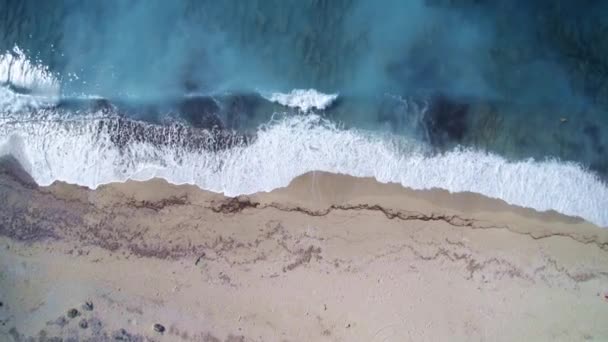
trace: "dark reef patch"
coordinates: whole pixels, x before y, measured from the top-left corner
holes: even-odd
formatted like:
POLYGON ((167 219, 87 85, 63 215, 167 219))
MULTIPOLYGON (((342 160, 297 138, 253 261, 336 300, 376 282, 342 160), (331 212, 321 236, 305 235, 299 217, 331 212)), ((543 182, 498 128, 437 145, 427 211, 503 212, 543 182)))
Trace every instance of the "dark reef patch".
POLYGON ((424 121, 428 130, 431 143, 438 146, 445 146, 456 143, 461 143, 467 132, 468 126, 467 121, 470 105, 463 101, 449 98, 443 95, 439 95, 432 98, 430 102, 429 108, 424 118, 424 121))
POLYGON ((213 98, 197 96, 198 97, 186 97, 179 103, 178 107, 181 117, 187 121, 191 126, 196 128, 219 129, 223 129, 224 125, 218 116, 220 109, 219 105, 213 98))
POLYGON ((17 159, 11 155, 7 155, 3 156, 0 156, 0 174, 5 175, 13 179, 19 183, 24 187, 32 189, 37 187, 37 184, 27 171, 25 171, 17 159))
POLYGON ((224 109, 222 114, 225 118, 226 126, 234 129, 238 129, 244 126, 249 120, 253 119, 258 109, 264 105, 267 101, 257 94, 253 93, 250 94, 244 93, 242 94, 231 94, 226 96, 223 105, 224 109))

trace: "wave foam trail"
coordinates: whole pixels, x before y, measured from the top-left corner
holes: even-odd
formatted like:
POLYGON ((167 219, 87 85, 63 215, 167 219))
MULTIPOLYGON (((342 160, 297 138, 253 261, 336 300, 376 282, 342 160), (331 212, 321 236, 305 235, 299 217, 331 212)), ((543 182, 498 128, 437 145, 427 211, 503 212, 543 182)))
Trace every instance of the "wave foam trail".
POLYGON ((264 97, 268 100, 291 108, 296 108, 305 113, 314 109, 323 110, 327 108, 338 98, 338 94, 326 94, 319 92, 314 89, 295 89, 288 93, 282 93, 276 92, 264 97))
POLYGON ((60 82, 52 73, 48 67, 39 62, 31 62, 20 48, 14 46, 13 50, 0 55, 0 109, 3 111, 15 112, 27 108, 53 105, 58 99, 60 91, 60 82), (21 90, 15 92, 15 88, 21 90))
POLYGON ((12 52, 7 52, 0 56, 0 82, 7 83, 39 93, 46 93, 57 94, 59 91, 59 82, 49 69, 48 67, 39 62, 33 64, 19 47, 14 47, 12 52))
POLYGON ((204 189, 234 195, 266 191, 285 186, 295 177, 307 172, 317 170, 363 177, 373 177, 382 182, 394 182, 416 189, 442 188, 454 192, 469 191, 504 200, 509 203, 541 210, 552 209, 568 215, 577 215, 602 226, 608 226, 608 188, 606 184, 577 164, 554 161, 524 161, 510 162, 499 156, 460 148, 440 155, 429 155, 419 143, 398 138, 354 130, 343 130, 315 115, 299 115, 275 121, 260 128, 256 139, 250 144, 221 151, 189 150, 166 145, 160 146, 136 141, 120 148, 113 144, 108 133, 99 127, 97 120, 64 122, 53 121, 13 123, 0 126, 0 152, 15 154, 38 183, 46 186, 57 179, 94 188, 101 184, 129 179, 144 180, 158 176, 176 184, 195 184, 204 189))

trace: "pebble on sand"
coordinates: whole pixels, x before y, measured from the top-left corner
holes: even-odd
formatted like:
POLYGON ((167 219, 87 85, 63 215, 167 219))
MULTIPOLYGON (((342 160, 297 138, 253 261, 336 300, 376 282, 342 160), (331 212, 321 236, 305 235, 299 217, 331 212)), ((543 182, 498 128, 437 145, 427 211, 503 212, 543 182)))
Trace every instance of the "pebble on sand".
POLYGON ((79 311, 77 309, 73 308, 69 310, 68 309, 67 316, 70 318, 74 318, 80 315, 79 311))
POLYGON ((83 308, 83 309, 88 311, 92 311, 94 307, 93 303, 90 301, 88 301, 84 303, 83 308))
POLYGON ((162 325, 158 323, 157 323, 155 324, 154 325, 154 330, 157 332, 162 334, 165 331, 165 327, 162 325))
POLYGON ((84 319, 82 319, 79 323, 79 327, 83 329, 86 329, 88 326, 88 322, 84 319))

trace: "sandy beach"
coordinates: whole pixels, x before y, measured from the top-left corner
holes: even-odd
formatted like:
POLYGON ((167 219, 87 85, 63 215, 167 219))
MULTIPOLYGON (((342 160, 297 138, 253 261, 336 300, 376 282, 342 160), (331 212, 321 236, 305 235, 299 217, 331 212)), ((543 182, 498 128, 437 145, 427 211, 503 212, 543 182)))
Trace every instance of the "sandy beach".
POLYGON ((104 185, 95 190, 58 182, 48 187, 38 187, 16 164, 4 162, 0 176, 0 340, 5 341, 324 341, 608 341, 608 231, 578 218, 567 217, 554 212, 540 213, 470 193, 451 194, 444 190, 417 191, 368 179, 316 172, 297 177, 288 187, 265 193, 229 198, 188 185, 174 186, 162 180, 104 185))

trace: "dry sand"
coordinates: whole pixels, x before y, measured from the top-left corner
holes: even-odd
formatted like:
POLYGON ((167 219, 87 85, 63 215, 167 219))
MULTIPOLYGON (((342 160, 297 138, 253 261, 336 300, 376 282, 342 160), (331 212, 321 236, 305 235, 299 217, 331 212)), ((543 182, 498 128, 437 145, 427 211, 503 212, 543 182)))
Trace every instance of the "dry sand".
POLYGON ((231 199, 190 186, 174 186, 160 180, 107 185, 95 190, 60 183, 39 188, 15 166, 3 166, 0 175, 0 340, 65 340, 190 341, 550 341, 608 341, 608 231, 581 220, 552 213, 539 213, 473 194, 450 194, 444 191, 414 191, 365 179, 314 172, 295 179, 288 188, 231 199), (162 333, 154 330, 156 322, 166 328, 162 333))

